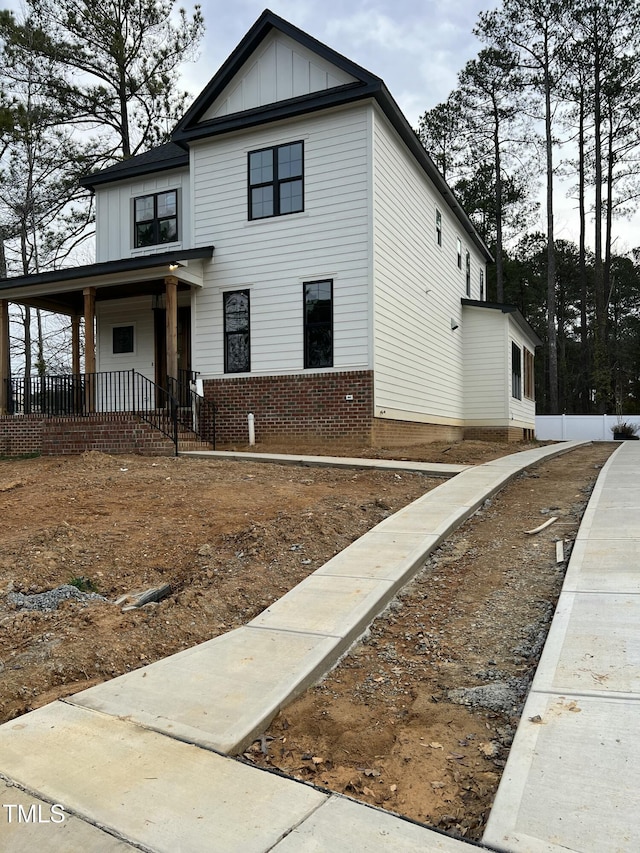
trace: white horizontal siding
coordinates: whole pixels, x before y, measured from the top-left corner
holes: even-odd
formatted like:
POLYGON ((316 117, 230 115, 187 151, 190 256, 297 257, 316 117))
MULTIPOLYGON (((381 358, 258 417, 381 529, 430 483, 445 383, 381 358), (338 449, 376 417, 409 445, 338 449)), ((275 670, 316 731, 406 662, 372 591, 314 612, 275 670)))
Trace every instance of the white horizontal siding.
POLYGON ((179 170, 147 176, 144 180, 137 180, 133 182, 119 182, 96 188, 96 262, 104 262, 153 253, 174 248, 191 248, 191 202, 188 170, 179 170), (176 243, 164 244, 143 249, 135 249, 133 241, 133 199, 140 196, 164 191, 175 188, 179 191, 178 230, 179 239, 176 243))
POLYGON ((96 302, 96 367, 98 372, 129 370, 134 369, 154 382, 154 320, 150 295, 134 298, 100 302, 96 302), (135 353, 113 354, 112 327, 131 325, 135 326, 134 341, 135 353))
POLYGON ((506 316, 499 311, 495 310, 473 308, 468 306, 463 309, 462 324, 462 333, 464 344, 464 378, 465 420, 476 424, 494 422, 505 424, 508 418, 508 403, 510 392, 510 373, 508 357, 509 340, 507 332, 508 328, 506 316))
MULTIPOLYGON (((386 408, 403 411, 411 419, 461 420, 463 416, 463 354, 461 329, 452 330, 451 321, 461 324, 461 298, 466 296, 464 260, 465 242, 459 224, 422 170, 377 108, 374 112, 374 356, 376 410, 386 408), (436 207, 441 211, 443 239, 441 248, 436 241, 436 207), (457 235, 461 237, 463 254, 462 271, 457 267, 457 235)), ((477 250, 469 244, 472 261, 472 296, 478 298, 479 269, 485 264, 477 250)))
POLYGON ((331 278, 334 283, 334 370, 370 368, 368 338, 369 250, 368 179, 370 164, 368 156, 366 107, 358 106, 209 140, 191 148, 194 245, 215 244, 214 261, 196 298, 194 368, 208 378, 223 374, 223 291, 250 289, 251 373, 265 374, 303 371, 303 282, 331 278), (304 141, 304 213, 248 221, 247 152, 299 140, 304 141))
POLYGON ((524 347, 528 348, 530 352, 536 353, 531 344, 518 326, 508 317, 509 344, 508 348, 509 366, 509 406, 510 420, 519 424, 527 424, 533 429, 535 425, 535 401, 524 398, 524 376, 525 370, 524 347), (512 341, 521 349, 521 386, 522 396, 520 400, 511 396, 511 375, 512 341))

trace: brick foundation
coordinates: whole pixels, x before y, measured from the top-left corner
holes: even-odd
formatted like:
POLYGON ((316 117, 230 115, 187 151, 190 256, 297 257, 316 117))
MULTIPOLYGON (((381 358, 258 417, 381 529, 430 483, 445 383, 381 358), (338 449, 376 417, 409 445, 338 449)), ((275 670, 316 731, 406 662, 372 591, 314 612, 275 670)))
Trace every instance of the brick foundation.
POLYGON ((464 428, 464 440, 494 441, 507 442, 518 442, 526 440, 533 440, 535 437, 535 430, 520 427, 506 426, 476 426, 464 428))
POLYGON ((218 444, 248 442, 247 413, 254 413, 256 441, 263 442, 290 437, 309 439, 316 437, 327 439, 347 438, 368 443, 371 439, 371 429, 373 405, 373 373, 369 370, 284 376, 224 378, 204 381, 205 398, 216 403, 216 440, 218 444), (353 400, 344 399, 352 394, 353 400))
POLYGON ((421 423, 388 419, 374 418, 372 429, 372 447, 381 447, 408 446, 414 444, 420 444, 439 441, 452 442, 462 441, 463 435, 463 428, 459 426, 421 423))
POLYGON ((123 413, 91 415, 77 419, 60 417, 46 418, 37 415, 0 417, 0 456, 18 456, 28 454, 55 455, 71 455, 93 450, 111 454, 128 453, 137 453, 145 455, 173 455, 175 449, 172 441, 150 425, 131 414, 123 413))

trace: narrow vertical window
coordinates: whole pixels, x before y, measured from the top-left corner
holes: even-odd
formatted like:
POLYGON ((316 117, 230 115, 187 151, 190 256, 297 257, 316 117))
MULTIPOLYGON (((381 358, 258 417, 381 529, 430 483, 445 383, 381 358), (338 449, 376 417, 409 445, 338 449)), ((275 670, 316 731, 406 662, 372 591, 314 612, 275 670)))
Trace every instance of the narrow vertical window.
POLYGON ((457 265, 460 270, 462 269, 462 247, 460 238, 457 238, 457 265))
POLYGON ((512 342, 511 364, 512 370, 512 398, 521 399, 522 395, 522 376, 521 351, 518 345, 512 342))
POLYGON ((480 272, 479 276, 480 294, 480 301, 484 301, 485 297, 484 286, 484 270, 481 269, 480 272))
POLYGON ((469 297, 471 296, 471 269, 470 252, 466 249, 465 258, 465 266, 466 288, 466 296, 469 297))
POLYGON ((525 347, 524 350, 524 397, 530 400, 535 400, 535 384, 534 361, 534 354, 525 347))
POLYGON ((438 246, 441 247, 442 245, 442 215, 440 210, 436 208, 435 222, 436 228, 436 241, 438 246))
POLYGON ((332 280, 304 283, 304 369, 329 367, 333 367, 333 321, 332 292, 333 284, 332 280))
POLYGON ((226 373, 250 372, 250 311, 249 290, 230 292, 223 294, 224 306, 224 369, 226 373))

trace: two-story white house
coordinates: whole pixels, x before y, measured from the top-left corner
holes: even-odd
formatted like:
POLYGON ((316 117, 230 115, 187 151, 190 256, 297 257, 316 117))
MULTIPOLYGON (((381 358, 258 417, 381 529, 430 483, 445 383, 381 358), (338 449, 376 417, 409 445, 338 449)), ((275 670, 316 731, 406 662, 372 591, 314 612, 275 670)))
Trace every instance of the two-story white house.
MULTIPOLYGON (((351 437, 376 444, 489 436, 517 439, 534 434, 533 358, 538 339, 516 308, 486 302, 486 267, 490 254, 386 88, 382 80, 267 10, 207 85, 175 129, 170 143, 86 177, 82 184, 96 195, 96 264, 0 282, 0 337, 6 338, 6 302, 14 301, 68 313, 75 323, 73 375, 92 377, 91 418, 110 411, 136 411, 135 393, 105 378, 129 371, 146 379, 144 395, 159 407, 168 382, 198 377, 206 400, 215 402, 218 442, 246 441, 248 412, 254 415, 257 440, 294 436, 351 437), (84 374, 80 369, 78 331, 82 317, 86 328, 84 374)), ((0 344, 0 410, 12 410, 5 344, 0 344)))

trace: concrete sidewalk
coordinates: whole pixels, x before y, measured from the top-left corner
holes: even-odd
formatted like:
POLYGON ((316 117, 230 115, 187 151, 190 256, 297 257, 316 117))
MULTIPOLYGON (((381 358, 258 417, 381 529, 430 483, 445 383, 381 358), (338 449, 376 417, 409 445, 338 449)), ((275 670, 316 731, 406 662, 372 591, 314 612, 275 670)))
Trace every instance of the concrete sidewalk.
POLYGON ((243 628, 0 725, 0 777, 7 782, 0 819, 1 851, 118 851, 132 848, 153 851, 199 851, 227 853, 322 851, 413 851, 453 853, 473 846, 386 813, 237 762, 224 754, 240 752, 294 696, 329 670, 446 536, 523 468, 578 446, 582 441, 524 451, 465 471, 390 517, 329 562, 243 628), (59 821, 52 804, 64 806, 65 821, 59 821))
POLYGON ((624 442, 604 466, 580 526, 554 619, 508 760, 484 837, 485 843, 506 853, 568 853, 629 853, 640 850, 640 606, 640 443, 624 442))
POLYGON ((178 455, 236 461, 245 461, 317 467, 329 467, 363 469, 380 469, 398 471, 407 471, 437 477, 452 477, 474 466, 456 464, 421 462, 406 460, 393 460, 373 459, 357 457, 335 457, 307 455, 228 451, 216 451, 198 450, 196 451, 180 451, 178 455))

